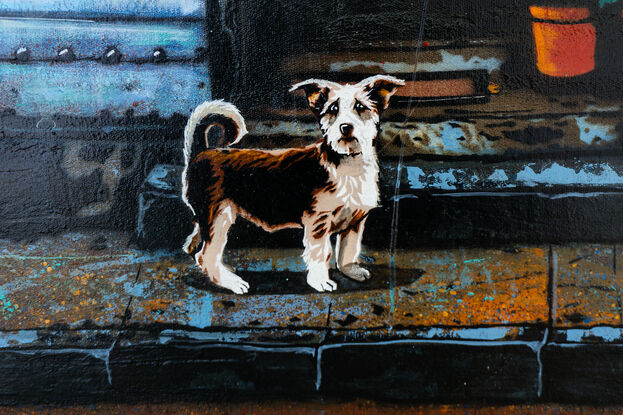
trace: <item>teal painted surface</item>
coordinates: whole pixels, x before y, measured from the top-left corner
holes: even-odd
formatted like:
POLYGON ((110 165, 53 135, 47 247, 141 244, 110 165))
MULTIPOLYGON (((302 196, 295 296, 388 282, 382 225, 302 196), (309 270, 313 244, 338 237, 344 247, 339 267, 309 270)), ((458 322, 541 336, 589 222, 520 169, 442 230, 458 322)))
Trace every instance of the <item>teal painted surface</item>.
POLYGON ((82 62, 68 64, 33 63, 24 65, 7 63, 0 63, 0 109, 15 109, 19 115, 46 115, 58 113, 67 115, 88 116, 98 115, 102 111, 108 110, 119 117, 128 109, 133 109, 136 115, 147 114, 155 110, 162 116, 168 117, 175 113, 188 115, 196 105, 210 98, 209 77, 207 68, 203 65, 179 64, 167 64, 163 65, 147 64, 140 65, 125 63, 118 65, 103 65, 98 62, 82 62))
POLYGON ((126 22, 122 21, 100 22, 89 20, 72 20, 29 18, 0 18, 0 30, 2 37, 0 44, 0 58, 10 58, 18 47, 29 47, 33 59, 49 59, 55 57, 60 48, 71 47, 78 58, 99 58, 109 45, 116 46, 127 59, 147 58, 155 47, 163 47, 169 57, 192 57, 196 48, 204 44, 202 23, 178 21, 174 22, 126 22))
POLYGON ((104 0, 97 1, 87 0, 4 0, 0 5, 0 12, 55 12, 78 13, 100 13, 112 15, 136 15, 153 17, 202 16, 204 12, 204 2, 200 0, 104 0))
POLYGON ((615 3, 619 0, 600 0, 599 4, 601 8, 602 7, 607 4, 614 3, 615 3))

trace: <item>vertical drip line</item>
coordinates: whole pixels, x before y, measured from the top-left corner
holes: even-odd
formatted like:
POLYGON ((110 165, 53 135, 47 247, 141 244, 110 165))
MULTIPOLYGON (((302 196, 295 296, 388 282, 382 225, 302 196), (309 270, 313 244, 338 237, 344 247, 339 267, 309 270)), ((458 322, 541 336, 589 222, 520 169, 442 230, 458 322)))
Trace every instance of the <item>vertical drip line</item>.
POLYGON ((548 325, 550 336, 553 332, 556 323, 557 301, 557 285, 558 263, 558 256, 551 244, 549 247, 548 259, 549 265, 548 278, 547 297, 549 308, 548 325))
MULTIPOLYGON (((392 212, 390 236, 390 292, 391 312, 395 312, 395 288, 396 284, 395 265, 395 253, 397 242, 397 232, 401 174, 404 155, 404 143, 401 138, 399 156, 396 171, 396 177, 392 202, 392 212)), ((411 81, 416 81, 416 76, 419 54, 421 47, 423 35, 424 24, 427 8, 428 0, 422 0, 422 9, 418 37, 416 46, 414 67, 411 81)), ((402 125, 406 124, 412 112, 411 104, 413 98, 408 101, 405 119, 402 125)))

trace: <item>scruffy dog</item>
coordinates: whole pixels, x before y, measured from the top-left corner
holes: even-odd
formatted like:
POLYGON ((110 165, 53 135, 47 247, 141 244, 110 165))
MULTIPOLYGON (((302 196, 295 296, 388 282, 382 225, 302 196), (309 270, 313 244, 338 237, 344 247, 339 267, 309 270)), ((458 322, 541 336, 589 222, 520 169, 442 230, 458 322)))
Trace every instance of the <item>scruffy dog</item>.
POLYGON ((185 130, 185 169, 183 175, 183 198, 194 214, 194 230, 185 243, 184 250, 195 258, 198 265, 213 283, 239 294, 247 293, 250 285, 222 263, 222 254, 227 241, 227 232, 239 215, 268 231, 290 228, 304 228, 304 259, 307 266, 307 283, 318 291, 334 291, 338 285, 329 278, 329 262, 332 250, 330 236, 337 233, 337 267, 347 277, 361 282, 370 278, 370 272, 359 265, 362 234, 368 212, 377 206, 379 197, 377 158, 373 143, 379 131, 380 112, 387 107, 391 96, 404 81, 385 75, 376 75, 355 84, 341 84, 323 80, 311 79, 295 84, 289 91, 304 90, 312 113, 317 116, 323 138, 310 146, 272 151, 251 149, 209 148, 207 136, 211 126, 219 124, 232 144, 238 142, 247 132, 244 120, 235 106, 221 101, 204 102, 193 111, 185 130))

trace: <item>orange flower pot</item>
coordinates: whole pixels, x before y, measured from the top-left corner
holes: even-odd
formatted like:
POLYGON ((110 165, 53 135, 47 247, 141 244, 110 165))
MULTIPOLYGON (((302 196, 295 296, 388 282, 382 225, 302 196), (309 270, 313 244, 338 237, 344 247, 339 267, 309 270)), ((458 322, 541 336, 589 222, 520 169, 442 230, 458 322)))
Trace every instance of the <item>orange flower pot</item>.
POLYGON ((537 67, 541 73, 554 77, 572 77, 588 73, 595 68, 595 58, 596 30, 593 24, 587 21, 590 15, 589 8, 555 7, 530 6, 531 15, 538 20, 533 22, 533 30, 536 49, 537 67))

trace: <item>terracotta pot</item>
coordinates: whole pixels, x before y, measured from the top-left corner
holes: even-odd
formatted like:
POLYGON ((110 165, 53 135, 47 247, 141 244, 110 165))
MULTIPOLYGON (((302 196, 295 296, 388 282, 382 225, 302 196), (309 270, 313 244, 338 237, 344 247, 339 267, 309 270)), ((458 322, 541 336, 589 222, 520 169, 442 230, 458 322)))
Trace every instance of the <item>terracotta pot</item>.
POLYGON ((532 24, 536 49, 537 69, 544 74, 555 77, 572 77, 588 73, 595 68, 595 54, 596 32, 595 26, 589 22, 590 12, 588 8, 562 7, 552 7, 530 6, 530 12, 535 20, 532 24))

